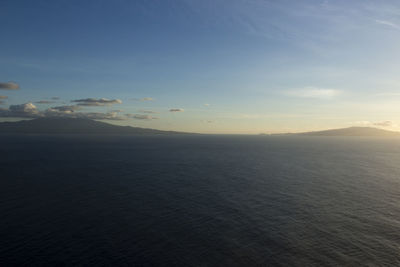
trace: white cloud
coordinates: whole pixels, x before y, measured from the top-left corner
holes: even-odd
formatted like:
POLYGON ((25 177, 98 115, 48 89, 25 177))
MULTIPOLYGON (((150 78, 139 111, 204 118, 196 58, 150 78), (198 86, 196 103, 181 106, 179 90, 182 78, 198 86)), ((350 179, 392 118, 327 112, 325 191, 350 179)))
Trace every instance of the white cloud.
POLYGON ((321 88, 313 87, 306 87, 304 88, 296 89, 288 91, 287 90, 284 94, 292 97, 307 98, 326 99, 330 99, 335 97, 341 94, 341 91, 336 89, 321 88))

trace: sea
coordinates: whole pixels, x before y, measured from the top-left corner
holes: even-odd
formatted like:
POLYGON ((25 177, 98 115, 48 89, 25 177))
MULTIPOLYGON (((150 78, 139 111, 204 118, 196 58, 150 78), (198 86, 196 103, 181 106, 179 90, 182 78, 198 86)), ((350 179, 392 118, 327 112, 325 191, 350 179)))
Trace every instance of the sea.
POLYGON ((0 135, 0 266, 400 266, 400 139, 396 138, 215 135, 124 136, 76 135, 0 135))

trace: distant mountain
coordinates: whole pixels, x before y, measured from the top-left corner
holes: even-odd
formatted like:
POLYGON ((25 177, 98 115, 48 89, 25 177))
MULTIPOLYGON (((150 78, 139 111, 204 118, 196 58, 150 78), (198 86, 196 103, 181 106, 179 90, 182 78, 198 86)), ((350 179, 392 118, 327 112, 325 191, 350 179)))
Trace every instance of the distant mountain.
POLYGON ((400 132, 397 132, 380 129, 376 128, 368 127, 350 127, 348 128, 336 129, 320 131, 317 131, 301 133, 295 134, 297 135, 314 136, 377 136, 375 137, 384 136, 389 137, 396 136, 400 136, 400 132))
POLYGON ((41 118, 12 122, 0 122, 0 133, 17 134, 113 134, 136 135, 151 135, 155 134, 159 135, 172 134, 185 134, 181 132, 156 130, 152 129, 126 126, 119 126, 88 119, 74 118, 41 118))

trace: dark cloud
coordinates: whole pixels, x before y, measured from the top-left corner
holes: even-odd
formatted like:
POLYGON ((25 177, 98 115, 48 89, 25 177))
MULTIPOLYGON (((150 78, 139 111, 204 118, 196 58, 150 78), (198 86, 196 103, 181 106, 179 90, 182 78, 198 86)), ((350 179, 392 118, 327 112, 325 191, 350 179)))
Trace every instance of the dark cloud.
POLYGON ((5 117, 25 117, 29 118, 38 117, 40 116, 40 112, 39 112, 34 104, 30 103, 26 103, 24 104, 14 105, 10 105, 9 109, 5 111, 4 111, 3 115, 5 115, 5 117))
POLYGON ((182 112, 185 110, 181 108, 174 108, 169 110, 171 112, 182 112))
POLYGON ((41 104, 51 104, 56 102, 53 101, 45 100, 41 100, 34 103, 41 104))
POLYGON ((63 112, 73 112, 80 109, 81 107, 77 105, 68 105, 64 106, 60 106, 52 107, 51 109, 57 110, 63 112))
POLYGON ((0 82, 0 89, 5 90, 16 90, 20 88, 18 84, 14 82, 4 82, 6 83, 0 82))
POLYGON ((9 97, 5 96, 0 95, 0 99, 7 99, 9 97))
POLYGON ((122 102, 121 100, 117 99, 112 99, 112 100, 104 98, 97 99, 95 98, 88 98, 84 99, 81 99, 73 100, 70 102, 78 103, 78 105, 83 106, 106 106, 116 104, 121 104, 122 102))

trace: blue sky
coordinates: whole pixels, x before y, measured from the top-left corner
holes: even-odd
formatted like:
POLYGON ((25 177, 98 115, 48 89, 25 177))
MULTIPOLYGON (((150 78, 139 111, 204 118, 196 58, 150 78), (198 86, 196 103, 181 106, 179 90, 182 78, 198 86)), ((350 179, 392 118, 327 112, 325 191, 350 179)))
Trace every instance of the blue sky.
POLYGON ((13 1, 0 1, 0 31, 2 35, 0 43, 0 83, 14 82, 19 85, 19 90, 1 90, 3 121, 14 116, 25 117, 65 115, 52 107, 81 105, 73 113, 82 116, 86 113, 109 114, 101 117, 112 123, 152 128, 215 133, 249 133, 299 131, 354 126, 376 126, 399 131, 400 115, 400 5, 398 1, 265 1, 258 0, 168 1, 13 1), (104 98, 112 102, 72 102, 89 98, 96 100, 104 98), (21 105, 32 102, 35 108, 21 105), (38 101, 55 102, 43 104, 38 101))

